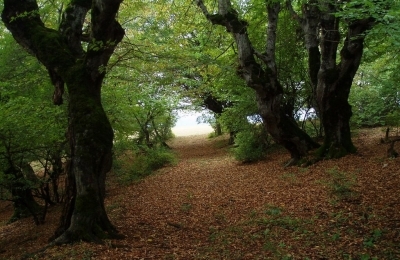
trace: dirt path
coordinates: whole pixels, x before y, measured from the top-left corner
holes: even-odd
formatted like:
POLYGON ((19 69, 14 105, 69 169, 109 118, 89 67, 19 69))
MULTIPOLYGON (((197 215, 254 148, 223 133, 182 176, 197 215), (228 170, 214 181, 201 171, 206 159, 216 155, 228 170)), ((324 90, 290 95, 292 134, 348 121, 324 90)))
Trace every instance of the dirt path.
MULTIPOLYGON (((340 160, 332 160, 319 163, 308 168, 282 167, 289 158, 286 152, 279 148, 270 153, 265 161, 246 165, 235 162, 228 152, 227 141, 222 138, 210 140, 203 136, 180 137, 172 141, 171 146, 178 154, 179 162, 176 166, 166 168, 138 184, 130 186, 119 198, 120 207, 111 216, 127 239, 116 243, 116 249, 102 253, 96 253, 99 258, 125 259, 128 255, 131 259, 302 259, 343 259, 347 254, 356 259, 364 254, 383 256, 378 242, 385 246, 400 239, 400 225, 394 224, 400 215, 395 209, 400 199, 381 187, 396 189, 395 185, 400 183, 399 161, 383 159, 385 147, 377 146, 376 139, 361 132, 355 139, 360 150, 359 154, 348 156, 340 160), (349 187, 350 193, 332 195, 337 183, 339 188, 349 187), (382 233, 394 230, 383 240, 382 233), (376 240, 371 234, 377 231, 376 240), (372 244, 366 246, 366 240, 372 244)), ((390 247, 387 259, 396 259, 398 250, 390 247)))
MULTIPOLYGON (((159 173, 130 188, 121 198, 121 212, 115 216, 118 228, 129 238, 121 243, 126 245, 123 251, 139 259, 209 259, 209 255, 206 251, 214 243, 209 239, 216 230, 222 230, 227 227, 241 222, 254 212, 265 209, 266 205, 274 205, 287 207, 302 214, 305 206, 299 204, 294 198, 300 195, 306 183, 292 182, 287 184, 287 178, 291 178, 292 174, 298 170, 283 171, 284 161, 290 159, 277 151, 269 160, 260 163, 248 165, 242 165, 231 158, 227 152, 227 139, 218 139, 210 140, 203 136, 178 137, 171 143, 171 147, 176 151, 179 157, 179 162, 176 166, 164 169, 159 173)), ((319 187, 312 188, 315 184, 307 183, 315 196, 321 198, 327 194, 319 187)), ((311 212, 307 209, 306 216, 311 212)))
MULTIPOLYGON (((400 199, 398 195, 400 184, 400 159, 385 159, 386 146, 380 145, 376 136, 369 132, 359 132, 354 139, 360 153, 337 160, 322 161, 307 168, 283 168, 284 163, 290 158, 282 148, 274 148, 263 162, 243 165, 233 160, 229 154, 226 138, 207 139, 205 135, 180 137, 169 143, 179 157, 178 165, 167 167, 139 182, 127 186, 119 185, 110 187, 106 201, 106 208, 112 221, 126 238, 118 241, 106 241, 106 245, 96 245, 84 243, 48 249, 37 258, 44 259, 143 259, 147 260, 178 259, 188 260, 195 259, 245 259, 369 259, 375 256, 379 259, 400 259, 400 199)), ((59 210, 55 209, 49 213, 46 226, 34 227, 29 219, 0 228, 0 259, 11 259, 25 251, 32 252, 46 244, 46 240, 52 233, 58 220, 59 210)))

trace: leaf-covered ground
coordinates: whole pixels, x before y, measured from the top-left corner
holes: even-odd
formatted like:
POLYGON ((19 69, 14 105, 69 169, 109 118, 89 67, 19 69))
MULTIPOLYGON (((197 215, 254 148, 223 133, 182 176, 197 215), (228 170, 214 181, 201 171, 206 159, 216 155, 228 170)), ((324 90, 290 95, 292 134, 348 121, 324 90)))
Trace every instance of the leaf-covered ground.
POLYGON ((359 153, 337 160, 321 161, 307 168, 282 167, 289 158, 284 149, 276 148, 271 151, 265 161, 253 164, 240 164, 230 157, 226 138, 207 139, 204 135, 175 138, 170 144, 179 156, 179 163, 175 166, 167 167, 139 182, 126 186, 114 181, 115 176, 110 175, 106 205, 110 218, 126 238, 122 240, 106 241, 104 245, 81 243, 46 249, 43 253, 29 254, 44 247, 55 228, 59 217, 60 208, 51 208, 45 225, 34 226, 31 218, 8 225, 4 225, 12 212, 12 206, 4 202, 0 204, 0 259, 17 259, 23 256, 35 259, 233 259, 400 259, 400 159, 386 159, 387 145, 378 141, 385 134, 379 129, 358 131, 353 138, 359 153))

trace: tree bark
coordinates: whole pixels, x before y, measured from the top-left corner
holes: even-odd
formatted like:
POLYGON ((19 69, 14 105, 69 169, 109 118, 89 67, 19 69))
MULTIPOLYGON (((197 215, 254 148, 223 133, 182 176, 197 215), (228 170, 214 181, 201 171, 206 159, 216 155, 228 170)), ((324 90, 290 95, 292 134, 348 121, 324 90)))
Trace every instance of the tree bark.
POLYGON ((296 17, 303 30, 305 37, 305 45, 308 51, 309 72, 314 91, 314 97, 317 105, 316 110, 322 122, 325 134, 324 142, 318 151, 319 156, 329 158, 338 158, 356 151, 351 139, 350 124, 350 119, 352 115, 351 107, 348 101, 351 86, 356 72, 360 64, 363 51, 363 44, 366 34, 372 27, 375 20, 371 17, 360 19, 355 18, 346 20, 347 32, 343 46, 340 52, 340 62, 337 64, 337 59, 338 47, 341 40, 339 24, 339 18, 335 15, 338 11, 338 3, 311 0, 302 7, 302 18, 295 13, 290 4, 288 6, 294 17, 296 17))
POLYGON ((23 167, 15 167, 14 165, 10 165, 8 169, 5 172, 5 174, 11 176, 10 189, 11 190, 14 212, 9 222, 13 222, 18 220, 29 216, 33 216, 36 225, 42 224, 41 223, 42 208, 35 200, 32 193, 32 189, 34 189, 35 181, 29 176, 33 173, 34 177, 36 178, 30 165, 29 164, 25 165, 20 165, 23 167))
MULTIPOLYGON (((339 40, 337 36, 326 38, 322 37, 321 50, 323 56, 320 70, 318 74, 317 97, 317 102, 321 113, 321 117, 325 132, 325 136, 324 143, 320 149, 320 154, 329 158, 336 158, 341 157, 349 153, 354 153, 356 149, 351 140, 350 123, 352 112, 348 99, 353 80, 360 64, 363 51, 363 45, 365 37, 367 31, 372 28, 374 20, 370 17, 369 19, 357 20, 349 23, 346 37, 342 48, 340 52, 340 63, 336 66, 336 56, 332 53, 337 50, 337 46, 333 46, 329 42, 339 40)), ((337 23, 331 19, 325 23, 322 23, 322 30, 336 30, 339 35, 338 28, 332 28, 332 23, 337 23)))
POLYGON ((55 103, 60 104, 59 96, 65 82, 67 86, 69 95, 69 123, 68 136, 72 160, 71 167, 71 176, 75 181, 76 191, 68 200, 70 210, 63 217, 61 235, 54 240, 54 244, 60 244, 83 240, 97 242, 107 236, 116 237, 117 231, 109 220, 104 207, 105 185, 106 173, 110 170, 112 163, 111 153, 113 137, 113 131, 101 103, 101 88, 105 73, 102 67, 106 66, 116 46, 122 39, 124 32, 115 18, 122 0, 76 1, 71 1, 64 13, 62 22, 58 31, 45 27, 39 16, 39 9, 36 1, 28 0, 4 0, 4 9, 1 17, 17 42, 35 56, 48 70, 56 90, 55 103), (91 40, 85 52, 82 46, 82 29, 85 17, 91 8, 91 40))
POLYGON ((318 83, 318 74, 321 64, 321 54, 319 48, 319 25, 321 16, 321 12, 318 4, 318 0, 311 0, 303 4, 302 11, 303 17, 300 17, 294 10, 290 2, 291 1, 287 1, 287 6, 292 16, 297 20, 303 31, 304 35, 304 41, 305 45, 308 55, 308 68, 309 76, 312 86, 312 96, 315 106, 316 96, 316 90, 318 83))
MULTIPOLYGON (((51 163, 52 167, 52 169, 49 175, 50 175, 50 180, 52 188, 53 198, 54 202, 56 203, 60 203, 61 201, 60 195, 58 190, 58 186, 60 177, 64 172, 62 160, 62 149, 60 148, 61 149, 56 149, 50 156, 51 163)), ((63 146, 65 145, 64 143, 63 146)))
POLYGON ((300 129, 292 117, 292 115, 285 113, 283 95, 283 89, 278 79, 275 58, 275 51, 276 33, 280 3, 274 3, 267 5, 268 19, 266 46, 265 54, 261 54, 253 48, 247 33, 247 22, 239 19, 236 10, 233 9, 229 0, 219 0, 219 7, 218 14, 210 14, 207 9, 202 0, 197 0, 196 3, 210 22, 224 26, 233 36, 237 45, 239 62, 238 74, 245 80, 248 86, 255 90, 258 108, 267 130, 276 142, 284 146, 291 154, 292 160, 289 164, 295 163, 299 159, 307 154, 310 149, 317 148, 319 145, 315 142, 304 132, 300 129), (264 63, 265 68, 257 61, 255 57, 264 63))

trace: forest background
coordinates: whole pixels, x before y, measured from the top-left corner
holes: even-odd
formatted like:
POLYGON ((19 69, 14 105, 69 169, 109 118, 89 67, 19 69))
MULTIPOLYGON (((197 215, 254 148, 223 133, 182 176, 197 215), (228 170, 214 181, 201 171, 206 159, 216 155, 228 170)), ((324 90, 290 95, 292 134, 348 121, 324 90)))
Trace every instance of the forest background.
MULTIPOLYGON (((394 157, 398 155, 394 148, 397 139, 389 137, 396 133, 400 122, 399 70, 400 22, 399 1, 370 0, 364 1, 217 1, 204 2, 199 0, 192 3, 185 1, 149 1, 121 2, 116 19, 125 31, 120 43, 114 46, 110 60, 97 68, 101 81, 101 104, 113 129, 113 169, 124 183, 145 177, 156 169, 174 162, 174 155, 167 143, 173 136, 172 129, 182 111, 207 111, 198 120, 214 127, 213 137, 227 132, 234 157, 241 162, 253 162, 264 159, 269 150, 279 143, 292 155, 286 166, 297 165, 306 166, 324 159, 338 158, 356 151, 351 141, 350 131, 367 127, 383 127, 388 130, 382 141, 388 145, 388 156, 394 157), (124 169, 123 158, 129 155, 134 163, 130 169, 124 169)), ((32 215, 37 225, 44 222, 47 208, 64 202, 76 192, 62 187, 68 163, 75 157, 68 130, 75 115, 71 113, 72 88, 68 89, 68 81, 61 76, 66 83, 67 91, 59 96, 59 81, 54 79, 54 69, 32 48, 27 52, 15 42, 14 20, 27 20, 39 17, 46 27, 62 31, 68 8, 83 5, 74 1, 51 0, 38 2, 38 12, 28 12, 9 18, 5 8, 2 15, 0 53, 0 170, 1 199, 14 202, 11 222, 32 215), (62 95, 64 105, 54 106, 62 95)), ((79 44, 88 54, 108 50, 110 42, 96 40, 92 4, 83 18, 79 44)), ((78 235, 79 240, 98 241, 99 233, 92 236, 78 235)), ((0 8, 4 8, 11 1, 1 1, 0 8)), ((100 201, 104 200, 102 192, 98 190, 100 201)), ((64 236, 60 243, 72 240, 64 236)), ((113 232, 103 227, 106 233, 113 232)))

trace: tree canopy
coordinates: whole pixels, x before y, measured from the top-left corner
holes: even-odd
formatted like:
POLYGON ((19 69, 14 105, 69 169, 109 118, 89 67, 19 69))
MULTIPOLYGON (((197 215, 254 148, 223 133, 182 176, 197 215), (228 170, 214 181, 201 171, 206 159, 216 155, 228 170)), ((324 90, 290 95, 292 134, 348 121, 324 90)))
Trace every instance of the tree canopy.
MULTIPOLYGON (((356 151, 351 139, 351 130, 358 127, 385 126, 398 126, 400 121, 398 81, 400 34, 400 2, 387 0, 349 1, 310 0, 304 1, 265 1, 197 0, 192 3, 186 1, 52 0, 5 0, 0 2, 2 10, 0 54, 0 184, 10 190, 5 199, 17 201, 15 182, 28 193, 40 187, 28 181, 22 166, 48 157, 53 167, 64 157, 68 164, 65 168, 67 184, 64 212, 54 242, 60 244, 81 240, 100 242, 103 237, 118 237, 118 232, 109 220, 104 207, 106 174, 111 170, 113 158, 118 163, 119 155, 132 152, 136 161, 168 154, 168 143, 179 111, 185 109, 209 109, 214 117, 206 119, 231 135, 237 159, 246 162, 262 159, 273 142, 282 146, 292 155, 286 166, 312 163, 323 158, 337 158, 356 151), (323 141, 313 138, 323 136, 323 141)), ((49 176, 40 186, 51 182, 49 176)), ((169 156, 162 162, 174 161, 169 156)))

